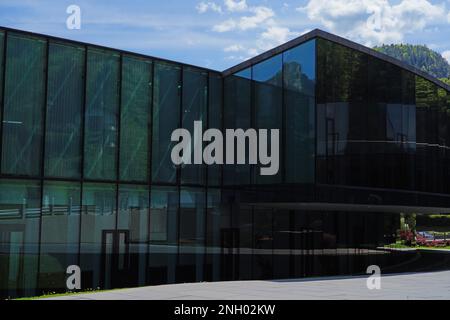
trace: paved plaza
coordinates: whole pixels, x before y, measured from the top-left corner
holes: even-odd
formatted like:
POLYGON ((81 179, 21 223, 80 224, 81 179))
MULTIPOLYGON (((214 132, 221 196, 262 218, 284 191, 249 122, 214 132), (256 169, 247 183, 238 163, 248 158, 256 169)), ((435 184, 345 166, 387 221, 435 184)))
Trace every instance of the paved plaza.
POLYGON ((291 300, 295 299, 308 300, 372 299, 406 300, 411 299, 450 299, 450 270, 441 272, 416 273, 381 276, 381 290, 369 290, 366 285, 367 277, 360 277, 280 280, 256 281, 238 281, 207 283, 177 284, 115 290, 95 293, 70 295, 55 297, 50 299, 75 300, 209 300, 245 300, 286 299, 291 300))

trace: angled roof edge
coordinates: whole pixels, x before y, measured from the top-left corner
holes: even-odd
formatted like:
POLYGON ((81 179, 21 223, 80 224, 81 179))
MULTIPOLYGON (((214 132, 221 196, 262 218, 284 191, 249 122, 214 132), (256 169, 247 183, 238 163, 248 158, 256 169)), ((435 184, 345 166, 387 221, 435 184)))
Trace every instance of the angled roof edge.
POLYGON ((81 46, 86 46, 101 50, 119 52, 117 53, 138 57, 144 59, 149 59, 162 62, 175 64, 198 69, 207 72, 215 73, 221 75, 221 71, 216 70, 205 67, 198 66, 187 63, 177 61, 163 58, 135 52, 120 49, 91 43, 54 36, 23 30, 6 27, 0 25, 0 31, 16 33, 41 38, 45 38, 57 42, 61 42, 81 46))
POLYGON ((450 86, 436 78, 421 70, 404 62, 380 52, 347 39, 324 31, 319 29, 315 29, 290 41, 245 61, 222 72, 222 76, 228 76, 269 58, 290 49, 315 38, 322 38, 364 53, 395 65, 411 72, 428 80, 450 92, 450 86))
POLYGON ((319 29, 315 29, 288 42, 263 53, 259 55, 221 72, 213 69, 198 66, 186 63, 167 59, 148 55, 110 47, 64 38, 43 34, 23 30, 0 26, 0 31, 14 32, 39 37, 43 37, 52 40, 70 43, 75 45, 88 46, 95 48, 106 50, 112 50, 123 54, 127 54, 143 58, 181 65, 227 76, 246 68, 296 46, 318 37, 325 39, 364 53, 391 63, 422 77, 450 92, 450 86, 445 83, 421 70, 401 61, 352 41, 324 31, 319 29))

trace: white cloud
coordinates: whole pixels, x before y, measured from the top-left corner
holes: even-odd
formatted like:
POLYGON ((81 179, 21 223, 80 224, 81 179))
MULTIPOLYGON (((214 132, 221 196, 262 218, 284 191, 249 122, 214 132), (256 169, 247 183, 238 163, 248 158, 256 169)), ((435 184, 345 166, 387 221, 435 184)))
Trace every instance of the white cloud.
MULTIPOLYGON (((230 44, 222 50, 234 54, 229 56, 230 59, 241 60, 242 57, 251 57, 289 40, 289 38, 299 34, 291 31, 288 27, 280 25, 276 19, 276 14, 273 9, 268 6, 257 5, 251 6, 247 4, 246 0, 224 0, 225 8, 224 14, 228 15, 228 18, 214 25, 212 30, 216 32, 223 33, 236 30, 240 31, 239 36, 242 40, 230 44), (249 41, 246 35, 251 35, 252 39, 249 41)), ((282 6, 287 9, 287 3, 282 6)))
POLYGON ((450 64, 450 50, 448 50, 443 52, 442 51, 442 55, 450 64))
POLYGON ((243 16, 238 19, 231 18, 220 23, 214 26, 213 30, 217 32, 225 32, 237 29, 245 31, 245 30, 254 29, 262 26, 262 24, 266 22, 271 23, 274 21, 269 21, 275 14, 273 10, 267 7, 261 6, 257 7, 252 7, 248 8, 248 11, 253 13, 253 15, 243 16))
POLYGON ((231 45, 225 48, 224 49, 225 52, 237 52, 245 50, 243 46, 239 44, 234 44, 232 45, 231 45))
POLYGON ((248 8, 248 4, 247 6, 246 0, 225 0, 224 3, 228 11, 233 12, 239 12, 246 11, 248 8))
POLYGON ((256 28, 262 23, 266 21, 275 15, 272 9, 271 9, 267 7, 259 6, 261 7, 254 7, 249 10, 255 14, 251 16, 245 16, 240 19, 238 26, 241 30, 244 30, 256 28))
POLYGON ((236 28, 236 23, 234 19, 228 19, 214 26, 213 27, 213 31, 220 32, 220 33, 230 31, 236 28))
POLYGON ((425 29, 428 25, 445 22, 446 10, 444 4, 433 4, 427 0, 402 0, 393 5, 387 0, 330 0, 326 1, 314 0, 309 0, 306 6, 296 9, 299 11, 305 13, 312 22, 319 23, 331 31, 341 35, 364 43, 370 45, 385 43, 399 42, 403 40, 405 34, 419 31, 425 29))
POLYGON ((273 41, 286 42, 288 35, 292 32, 290 32, 289 28, 276 26, 270 26, 266 31, 261 34, 262 38, 268 40, 273 41))
POLYGON ((222 7, 219 5, 213 2, 200 2, 196 7, 197 11, 201 14, 205 13, 210 10, 218 13, 222 13, 222 7))

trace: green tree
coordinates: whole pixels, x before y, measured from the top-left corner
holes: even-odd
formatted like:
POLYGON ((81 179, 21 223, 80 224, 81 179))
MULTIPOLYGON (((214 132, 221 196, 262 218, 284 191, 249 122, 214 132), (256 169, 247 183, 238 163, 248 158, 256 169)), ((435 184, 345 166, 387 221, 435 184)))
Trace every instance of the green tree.
POLYGON ((374 47, 375 50, 381 52, 411 65, 435 77, 440 78, 450 78, 450 64, 443 58, 441 54, 430 49, 424 45, 398 44, 392 44, 390 45, 385 45, 374 47))

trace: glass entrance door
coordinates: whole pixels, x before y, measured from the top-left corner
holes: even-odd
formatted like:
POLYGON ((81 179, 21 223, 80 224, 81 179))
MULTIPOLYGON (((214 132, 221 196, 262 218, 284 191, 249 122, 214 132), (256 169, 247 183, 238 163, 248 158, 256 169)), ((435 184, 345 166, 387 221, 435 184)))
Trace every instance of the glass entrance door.
POLYGON ((114 288, 125 287, 127 274, 128 274, 130 258, 129 245, 129 230, 103 230, 102 235, 102 267, 103 273, 101 285, 103 289, 114 288))

